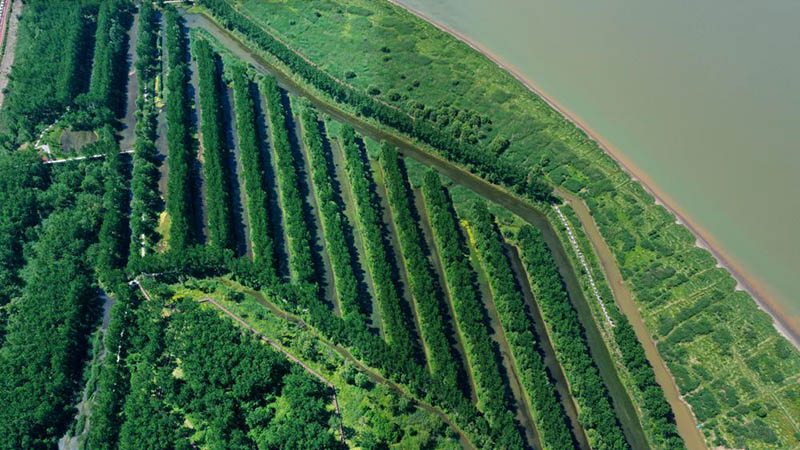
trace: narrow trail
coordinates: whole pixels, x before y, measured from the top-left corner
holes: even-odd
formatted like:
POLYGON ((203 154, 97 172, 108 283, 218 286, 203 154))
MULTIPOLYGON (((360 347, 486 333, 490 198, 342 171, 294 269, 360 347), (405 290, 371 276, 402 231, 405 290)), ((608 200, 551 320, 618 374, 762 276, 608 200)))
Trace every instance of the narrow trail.
POLYGON ((21 0, 15 0, 11 6, 11 0, 5 0, 5 2, 2 19, 3 24, 0 30, 0 38, 4 49, 0 63, 0 107, 2 107, 5 95, 4 91, 8 84, 9 80, 9 75, 13 64, 16 47, 18 24, 19 26, 19 18, 23 4, 21 0))
POLYGON ((262 334, 238 316, 211 298, 206 298, 199 301, 202 302, 208 302, 229 316, 241 325, 255 334, 259 338, 269 344, 270 346, 290 360, 299 365, 307 372, 321 381, 329 387, 332 391, 333 400, 336 414, 339 420, 338 429, 341 442, 346 444, 343 430, 342 419, 335 387, 333 383, 297 358, 274 341, 262 334))
MULTIPOLYGON (((610 249, 601 234, 586 204, 580 198, 558 189, 557 194, 566 200, 576 214, 588 238, 599 261, 603 272, 620 310, 628 319, 644 349, 646 357, 654 370, 656 380, 661 387, 668 402, 673 411, 679 434, 690 449, 702 449, 706 448, 705 440, 698 426, 697 421, 690 406, 681 394, 676 382, 659 352, 655 342, 645 325, 641 314, 634 300, 633 294, 623 279, 620 270, 610 249)), ((574 238, 570 237, 571 245, 574 238)))

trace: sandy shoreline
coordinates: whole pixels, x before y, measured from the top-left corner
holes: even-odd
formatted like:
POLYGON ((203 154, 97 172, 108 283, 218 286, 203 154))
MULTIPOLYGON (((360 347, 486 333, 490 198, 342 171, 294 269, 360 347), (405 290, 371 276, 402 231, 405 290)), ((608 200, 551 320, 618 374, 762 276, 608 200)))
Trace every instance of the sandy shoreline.
POLYGON ((737 288, 746 291, 755 301, 759 308, 771 316, 775 327, 778 332, 800 349, 800 324, 787 319, 787 315, 780 306, 766 294, 766 288, 751 277, 746 276, 742 267, 731 258, 707 232, 689 218, 666 193, 658 189, 655 183, 620 151, 591 128, 578 116, 567 109, 545 93, 532 81, 524 77, 516 67, 503 61, 487 49, 459 32, 404 4, 399 0, 386 0, 453 36, 480 53, 505 70, 559 113, 594 140, 632 179, 640 183, 646 191, 654 197, 657 204, 661 205, 676 217, 677 221, 687 227, 696 236, 696 245, 707 250, 715 257, 719 266, 728 270, 737 282, 737 288))

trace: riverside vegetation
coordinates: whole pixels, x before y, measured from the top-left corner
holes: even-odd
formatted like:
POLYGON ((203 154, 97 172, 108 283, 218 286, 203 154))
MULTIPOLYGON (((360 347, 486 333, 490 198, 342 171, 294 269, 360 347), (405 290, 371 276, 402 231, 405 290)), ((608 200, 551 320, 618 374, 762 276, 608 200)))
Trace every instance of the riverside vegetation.
MULTIPOLYGON (((463 200, 463 189, 356 130, 360 119, 406 138, 552 215, 553 185, 578 193, 588 204, 634 290, 646 322, 711 444, 758 448, 786 447, 800 438, 791 414, 798 409, 798 353, 772 331, 744 293, 732 293, 728 274, 710 267, 710 255, 692 247, 686 234, 581 133, 483 57, 389 3, 350 0, 273 3, 200 0, 200 7, 323 102, 334 103, 347 113, 334 119, 288 93, 275 78, 247 65, 206 32, 187 33, 184 12, 120 0, 86 0, 66 14, 56 14, 57 2, 27 1, 8 98, 0 113, 0 209, 1 403, 2 448, 50 448, 67 432, 89 448, 183 448, 187 446, 239 448, 381 448, 391 446, 411 448, 564 448, 576 445, 570 425, 586 435, 592 448, 629 448, 564 281, 541 232, 499 205, 463 200), (19 148, 55 121, 57 129, 90 129, 97 139, 84 150, 104 157, 43 166, 33 151, 19 148), (332 389, 298 364, 266 346, 216 308, 218 303, 333 384, 339 406, 334 410, 332 389), (126 109, 137 109, 133 158, 120 153, 115 128, 126 109), (125 105, 125 54, 138 53, 139 93, 135 104, 125 105), (560 404, 537 337, 552 343, 553 355, 566 380, 560 404), (250 233, 237 233, 233 198, 235 185, 243 186, 242 214, 249 218, 250 233), (496 310, 510 363, 504 365, 486 310, 496 310), (100 288, 113 299, 107 327, 100 324, 100 288), (139 38, 135 50, 126 45, 132 14, 138 12, 139 38), (524 426, 512 414, 512 406, 529 409, 533 423, 524 426), (250 240, 252 255, 236 256, 237 236, 250 240), (507 244, 519 249, 523 268, 513 271, 507 244), (170 169, 164 199, 158 189, 161 163, 170 169), (366 41, 332 39, 347 31, 368 37, 366 41), (227 114, 224 91, 233 84, 232 115, 227 114), (231 151, 240 151, 241 171, 229 167, 231 151), (531 285, 535 305, 526 305, 522 281, 531 285), (535 334, 533 307, 541 313, 543 335, 535 334), (710 366, 708 353, 730 363, 725 369, 710 366), (57 40, 33 39, 39 29, 51 30, 57 40), (742 349, 745 339, 762 343, 758 353, 742 349), (568 419, 563 402, 574 402, 578 419, 568 419), (47 84, 33 67, 51 68, 47 84), (202 212, 208 212, 208 237, 201 229, 202 212), (163 68, 166 105, 159 103, 163 68), (519 379, 519 393, 509 388, 511 378, 519 379), (333 283, 332 298, 326 298, 324 284, 333 283), (197 77, 191 77, 190 56, 196 61, 197 77), (75 412, 79 399, 90 414, 75 412), (720 323, 740 319, 741 328, 720 323), (229 149, 229 132, 239 145, 229 149), (158 141, 166 142, 165 162, 158 141)), ((575 217, 565 208, 616 324, 606 345, 614 351, 652 448, 683 448, 670 409, 632 328, 618 309, 575 217)))

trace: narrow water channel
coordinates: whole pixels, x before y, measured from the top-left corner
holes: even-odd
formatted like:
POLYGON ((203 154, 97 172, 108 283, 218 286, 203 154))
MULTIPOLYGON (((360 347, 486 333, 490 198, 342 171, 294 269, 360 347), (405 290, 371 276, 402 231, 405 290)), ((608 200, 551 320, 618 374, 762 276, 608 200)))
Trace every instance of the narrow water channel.
POLYGON ((579 318, 585 330, 591 354, 611 395, 614 408, 629 444, 637 450, 649 448, 631 398, 624 389, 583 294, 574 269, 566 255, 565 249, 545 215, 530 204, 441 158, 421 149, 408 140, 387 132, 364 120, 349 114, 312 94, 263 58, 250 50, 236 38, 203 15, 199 14, 182 12, 188 26, 204 28, 239 58, 252 65, 258 72, 274 76, 280 85, 292 93, 309 99, 315 107, 339 121, 350 124, 359 132, 378 141, 386 141, 399 148, 400 153, 434 169, 485 198, 504 207, 542 231, 546 243, 553 254, 558 268, 567 286, 570 298, 578 312, 579 318))
POLYGON ((224 156, 225 160, 225 169, 230 180, 232 218, 234 230, 236 255, 245 256, 252 260, 253 256, 250 235, 250 224, 249 215, 246 209, 246 195, 244 187, 243 169, 233 104, 234 99, 232 86, 224 84, 224 80, 221 80, 222 86, 221 100, 225 127, 226 145, 227 151, 224 156))
POLYGON ((132 150, 135 138, 137 102, 139 91, 139 78, 136 73, 136 64, 138 60, 137 45, 138 39, 139 17, 138 13, 133 16, 132 25, 128 32, 128 57, 127 55, 128 67, 127 94, 125 106, 125 115, 122 120, 123 128, 121 132, 120 150, 125 151, 132 150))

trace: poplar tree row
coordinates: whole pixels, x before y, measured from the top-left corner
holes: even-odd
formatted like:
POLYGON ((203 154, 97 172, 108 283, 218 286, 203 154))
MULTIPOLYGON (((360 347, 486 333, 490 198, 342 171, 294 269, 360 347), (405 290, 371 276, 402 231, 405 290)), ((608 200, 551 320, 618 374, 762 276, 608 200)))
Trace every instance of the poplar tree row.
POLYGON ((228 165, 229 151, 226 144, 225 121, 222 112, 221 76, 216 56, 207 41, 200 39, 194 42, 194 55, 198 66, 199 84, 198 88, 201 114, 201 122, 200 126, 206 193, 206 207, 208 219, 209 245, 219 249, 233 249, 235 238, 233 231, 233 217, 231 193, 232 189, 228 165))
POLYGON ((155 77, 160 69, 158 37, 160 22, 157 13, 151 2, 143 2, 140 8, 139 21, 139 34, 137 44, 137 75, 139 79, 139 91, 137 101, 137 119, 135 133, 131 189, 132 193, 130 226, 131 236, 129 253, 131 257, 141 257, 154 249, 160 237, 157 231, 160 210, 162 206, 159 189, 159 175, 160 156, 156 146, 158 113, 155 102, 155 77))
POLYGON ((268 210, 268 192, 266 186, 264 160, 261 155, 261 143, 265 137, 258 135, 257 128, 255 105, 251 88, 251 82, 242 66, 237 65, 232 68, 237 135, 242 161, 244 185, 247 202, 247 212, 249 219, 250 231, 254 260, 258 265, 268 272, 268 276, 272 277, 276 275, 276 264, 271 222, 268 210))
POLYGON ((318 200, 323 230, 334 276, 334 283, 343 318, 348 322, 365 323, 365 317, 360 307, 359 296, 360 291, 354 269, 354 256, 351 252, 345 234, 346 219, 343 215, 339 204, 336 200, 331 174, 333 170, 328 161, 323 144, 323 138, 320 131, 318 117, 312 109, 307 107, 303 109, 302 115, 303 135, 306 148, 310 156, 310 164, 313 186, 318 200))
POLYGON ((591 357, 577 313, 571 303, 552 256, 546 246, 540 231, 526 224, 520 229, 518 236, 523 262, 557 357, 564 370, 572 396, 576 401, 579 411, 579 420, 584 428, 592 448, 625 449, 628 445, 618 424, 609 399, 609 394, 591 357))
POLYGON ((476 242, 479 258, 487 276, 495 306, 525 395, 530 405, 542 447, 555 450, 569 448, 572 444, 572 438, 568 429, 565 413, 556 397, 554 386, 549 379, 541 356, 537 350, 537 343, 532 331, 533 323, 527 311, 525 303, 516 281, 509 261, 503 249, 503 240, 485 203, 476 200, 471 209, 471 226, 476 242))
POLYGON ((265 96, 269 114, 271 135, 276 157, 279 190, 286 224, 286 233, 289 246, 289 264, 292 280, 313 284, 317 282, 317 275, 312 256, 312 247, 311 236, 304 208, 304 201, 300 188, 297 162, 293 153, 289 136, 289 118, 285 109, 281 92, 274 78, 266 77, 262 83, 262 89, 265 96))
POLYGON ((404 175, 396 150, 384 144, 380 160, 389 203, 397 228, 402 256, 407 269, 410 289, 415 303, 423 341, 428 348, 427 355, 432 374, 441 378, 443 382, 455 385, 466 378, 460 376, 459 365, 456 361, 456 355, 447 336, 446 322, 443 311, 446 306, 440 299, 442 294, 434 279, 433 270, 423 248, 423 238, 412 210, 413 206, 408 182, 404 175))
POLYGON ((424 176, 423 193, 431 225, 444 270, 446 281, 452 302, 458 331, 463 340, 469 366, 473 376, 480 409, 484 412, 489 423, 499 434, 499 441, 503 442, 507 448, 521 448, 523 440, 517 430, 508 400, 505 395, 506 391, 499 366, 486 325, 486 320, 476 284, 476 274, 470 265, 468 256, 460 229, 448 195, 436 172, 430 171, 424 176))
POLYGON ((188 88, 189 84, 185 37, 182 20, 174 9, 166 9, 166 42, 169 66, 166 81, 167 94, 166 99, 166 110, 168 153, 167 161, 170 172, 167 186, 166 207, 170 220, 169 233, 169 250, 180 252, 196 242, 197 233, 195 229, 196 220, 194 202, 195 187, 193 178, 194 154, 195 145, 192 133, 191 106, 188 88))
POLYGON ((107 107, 119 117, 124 115, 128 69, 127 58, 128 29, 131 21, 130 12, 131 2, 124 0, 103 0, 100 5, 97 21, 94 56, 89 94, 92 99, 100 105, 107 107))
POLYGON ((374 191, 374 184, 368 163, 365 159, 361 149, 356 141, 355 131, 346 124, 342 129, 341 136, 345 158, 345 165, 354 196, 360 231, 362 235, 370 273, 372 278, 386 340, 392 346, 410 355, 415 354, 417 345, 411 331, 414 327, 410 319, 402 309, 398 288, 393 277, 390 256, 384 237, 384 226, 380 215, 381 207, 374 191))

